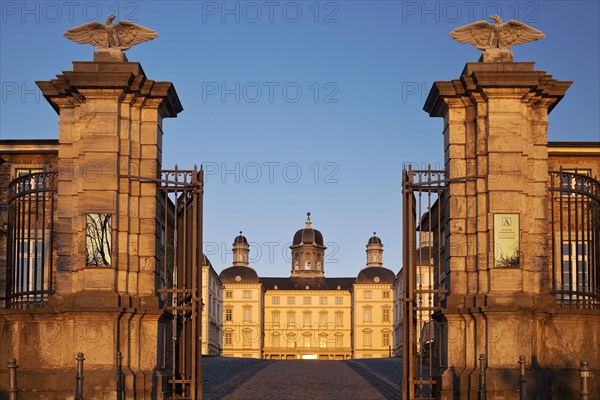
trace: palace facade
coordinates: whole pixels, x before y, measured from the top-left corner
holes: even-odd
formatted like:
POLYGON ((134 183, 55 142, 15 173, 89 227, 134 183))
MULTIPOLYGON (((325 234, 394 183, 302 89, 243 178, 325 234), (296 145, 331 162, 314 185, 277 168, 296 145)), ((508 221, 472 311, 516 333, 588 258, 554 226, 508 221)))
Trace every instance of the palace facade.
POLYGON ((390 357, 392 347, 392 320, 393 300, 392 287, 395 277, 392 271, 384 267, 382 261, 383 245, 379 237, 374 234, 367 243, 367 266, 355 277, 325 277, 325 248, 322 232, 313 228, 309 213, 305 227, 295 233, 291 248, 291 275, 287 277, 261 277, 248 263, 249 246, 246 237, 241 234, 235 238, 233 245, 233 265, 221 272, 220 279, 223 285, 223 355, 229 357, 246 357, 276 359, 341 359, 379 357, 390 357))

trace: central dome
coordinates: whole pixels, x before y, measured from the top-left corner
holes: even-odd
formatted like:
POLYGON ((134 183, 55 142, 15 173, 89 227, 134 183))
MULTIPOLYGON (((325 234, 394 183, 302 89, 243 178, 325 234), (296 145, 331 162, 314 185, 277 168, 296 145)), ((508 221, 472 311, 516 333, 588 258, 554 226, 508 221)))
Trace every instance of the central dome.
POLYGON ((293 240, 292 246, 303 244, 315 244, 320 246, 324 246, 323 236, 319 230, 313 229, 310 219, 310 213, 311 212, 307 213, 308 218, 307 219, 305 228, 298 230, 295 234, 293 240))

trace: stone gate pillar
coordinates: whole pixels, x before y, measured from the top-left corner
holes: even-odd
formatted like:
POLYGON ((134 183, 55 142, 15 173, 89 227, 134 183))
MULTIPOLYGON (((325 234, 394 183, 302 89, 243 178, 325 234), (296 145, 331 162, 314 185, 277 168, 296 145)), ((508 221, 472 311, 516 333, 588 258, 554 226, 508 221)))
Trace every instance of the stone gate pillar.
POLYGON ((166 338, 171 336, 157 289, 159 285, 158 256, 162 250, 157 215, 159 173, 162 160, 162 119, 176 117, 183 109, 172 83, 154 81, 147 78, 140 64, 96 53, 94 62, 73 62, 73 71, 66 71, 49 81, 37 82, 45 97, 59 115, 58 185, 57 189, 55 247, 56 270, 53 275, 53 291, 45 308, 5 311, 2 338, 19 362, 19 373, 28 376, 20 382, 23 398, 29 398, 32 388, 51 398, 65 398, 74 393, 75 357, 78 352, 85 353, 85 398, 114 398, 116 387, 116 352, 121 351, 127 398, 162 398, 168 387, 164 373, 172 361, 166 338), (91 244, 90 227, 102 221, 107 226, 103 248, 91 244))
POLYGON ((424 107, 431 117, 444 117, 444 151, 446 171, 451 182, 440 206, 445 217, 443 263, 446 267, 445 287, 449 293, 443 301, 442 319, 447 327, 443 341, 448 345, 444 350, 447 366, 442 379, 442 397, 450 400, 459 392, 461 398, 477 399, 478 383, 478 355, 485 354, 487 358, 488 398, 518 399, 516 367, 520 355, 526 356, 529 367, 533 367, 527 386, 538 393, 548 393, 551 375, 545 368, 550 358, 549 350, 544 346, 544 327, 555 307, 551 292, 551 275, 548 215, 548 171, 547 134, 548 114, 564 95, 571 82, 557 81, 543 71, 535 71, 533 62, 514 62, 510 59, 504 61, 467 63, 458 80, 435 82, 424 107))

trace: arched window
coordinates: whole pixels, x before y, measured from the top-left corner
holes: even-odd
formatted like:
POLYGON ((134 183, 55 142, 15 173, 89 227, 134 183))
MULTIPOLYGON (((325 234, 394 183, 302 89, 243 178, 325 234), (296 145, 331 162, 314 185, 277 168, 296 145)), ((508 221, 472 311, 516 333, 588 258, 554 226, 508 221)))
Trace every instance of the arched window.
POLYGON ((327 346, 327 334, 323 333, 319 335, 319 347, 322 348, 326 348, 327 346))
POLYGON ((272 336, 272 347, 280 347, 280 334, 278 333, 273 333, 272 336))
POLYGON ((312 337, 310 333, 305 333, 303 336, 303 347, 307 348, 311 347, 312 337))
POLYGON ((316 263, 316 269, 319 270, 321 269, 321 264, 318 260, 316 263))
POLYGON ((310 261, 306 261, 305 266, 305 270, 310 270, 311 268, 311 266, 310 261))
POLYGON ((338 332, 338 333, 335 334, 335 347, 337 348, 341 348, 343 345, 343 334, 338 332))
POLYGON ((363 330, 363 343, 364 347, 371 347, 372 345, 372 331, 369 329, 365 329, 367 330, 363 330))
POLYGON ((293 333, 288 333, 286 336, 287 347, 295 347, 296 343, 296 335, 293 333))
POLYGON ((300 266, 299 261, 296 260, 295 263, 295 268, 296 270, 300 269, 300 266))

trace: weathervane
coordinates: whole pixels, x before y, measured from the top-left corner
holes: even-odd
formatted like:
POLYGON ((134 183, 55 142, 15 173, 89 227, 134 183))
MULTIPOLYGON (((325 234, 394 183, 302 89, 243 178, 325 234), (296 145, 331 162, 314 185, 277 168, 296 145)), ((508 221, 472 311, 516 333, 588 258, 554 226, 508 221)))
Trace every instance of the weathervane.
POLYGON ((104 24, 97 22, 90 22, 68 30, 63 34, 67 38, 81 44, 90 44, 97 47, 97 52, 104 52, 113 53, 120 56, 124 59, 122 52, 128 50, 133 46, 153 39, 159 36, 155 31, 137 24, 125 20, 121 20, 114 25, 113 21, 117 16, 110 14, 104 24))
POLYGON ((498 15, 493 15, 489 17, 494 20, 493 24, 483 20, 476 22, 454 29, 450 34, 451 37, 461 43, 466 43, 474 45, 478 49, 484 51, 483 58, 484 61, 512 61, 512 53, 509 49, 509 47, 524 43, 535 41, 545 37, 542 32, 523 23, 515 20, 510 20, 504 23, 498 15))

